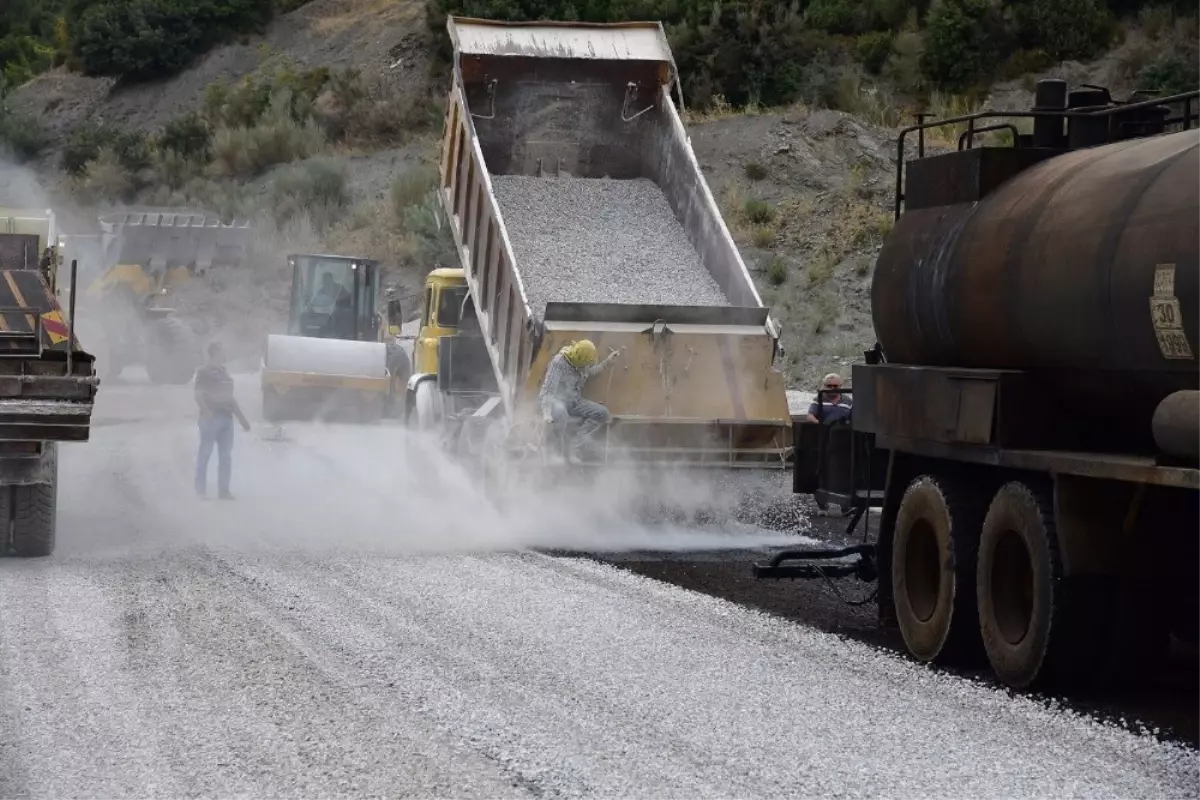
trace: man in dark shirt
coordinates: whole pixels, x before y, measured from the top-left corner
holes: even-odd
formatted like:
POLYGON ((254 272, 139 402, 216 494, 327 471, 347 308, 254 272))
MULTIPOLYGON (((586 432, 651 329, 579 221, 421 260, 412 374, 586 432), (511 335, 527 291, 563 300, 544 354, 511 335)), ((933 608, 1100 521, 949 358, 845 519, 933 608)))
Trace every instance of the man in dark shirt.
POLYGON ((852 407, 851 401, 840 393, 834 393, 842 388, 842 379, 837 373, 830 373, 823 379, 823 389, 828 393, 820 396, 810 405, 807 416, 809 422, 820 422, 824 424, 831 424, 850 420, 852 407))
POLYGON ((235 416, 245 431, 249 431, 250 427, 233 394, 233 380, 224 366, 225 354, 221 344, 214 342, 208 348, 209 361, 197 370, 195 378, 195 397, 199 411, 198 423, 200 439, 195 468, 195 489, 198 497, 205 497, 208 465, 215 444, 218 454, 218 492, 221 499, 233 499, 230 493, 231 453, 234 433, 233 424, 235 416))
MULTIPOLYGON (((837 373, 831 373, 824 376, 822 388, 829 394, 819 394, 816 400, 810 405, 807 416, 808 422, 830 425, 849 422, 852 410, 852 402, 839 392, 842 387, 842 379, 837 373)), ((825 500, 817 500, 818 514, 825 515, 829 513, 828 504, 825 500)), ((848 512, 845 507, 839 506, 839 511, 843 517, 848 512)))

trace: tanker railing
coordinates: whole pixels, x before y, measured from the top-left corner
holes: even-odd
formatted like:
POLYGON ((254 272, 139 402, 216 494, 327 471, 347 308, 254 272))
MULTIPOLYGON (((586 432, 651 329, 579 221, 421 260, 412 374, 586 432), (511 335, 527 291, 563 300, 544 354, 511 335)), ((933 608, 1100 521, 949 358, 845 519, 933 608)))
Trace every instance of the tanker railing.
MULTIPOLYGON (((917 158, 925 158, 925 131, 946 126, 966 124, 968 128, 958 138, 958 150, 971 149, 975 135, 1007 129, 1013 133, 1012 147, 1018 147, 1018 133, 1015 123, 1003 123, 982 127, 976 126, 976 122, 994 119, 1028 119, 1051 118, 1064 120, 1088 118, 1110 117, 1141 109, 1182 104, 1183 108, 1180 114, 1163 118, 1162 125, 1164 129, 1172 125, 1183 125, 1182 130, 1192 129, 1194 123, 1200 126, 1200 112, 1193 111, 1193 103, 1200 99, 1200 89, 1183 93, 1131 103, 1119 103, 1108 107, 1090 110, 1048 109, 1013 110, 1009 111, 986 110, 949 118, 928 119, 928 112, 918 112, 918 123, 902 129, 898 134, 895 185, 894 218, 899 219, 904 201, 903 182, 905 159, 905 141, 910 133, 918 133, 917 158)), ((1113 141, 1113 125, 1110 119, 1109 130, 1109 141, 1113 141)))

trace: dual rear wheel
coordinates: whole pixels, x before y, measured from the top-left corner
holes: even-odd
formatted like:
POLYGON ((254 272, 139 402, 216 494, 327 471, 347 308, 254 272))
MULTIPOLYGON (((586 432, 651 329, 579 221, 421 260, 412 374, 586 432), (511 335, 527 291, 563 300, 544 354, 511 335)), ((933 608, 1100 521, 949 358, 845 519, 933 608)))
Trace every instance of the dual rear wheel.
POLYGON ((970 667, 985 659, 1000 682, 1017 689, 1035 688, 1078 676, 1084 669, 1093 669, 1112 641, 1105 630, 1110 608, 1105 602, 1091 602, 1101 595, 1077 591, 1065 580, 1050 491, 1034 481, 1013 480, 997 486, 942 474, 924 474, 910 482, 898 510, 891 552, 891 575, 894 614, 908 651, 920 661, 970 667))

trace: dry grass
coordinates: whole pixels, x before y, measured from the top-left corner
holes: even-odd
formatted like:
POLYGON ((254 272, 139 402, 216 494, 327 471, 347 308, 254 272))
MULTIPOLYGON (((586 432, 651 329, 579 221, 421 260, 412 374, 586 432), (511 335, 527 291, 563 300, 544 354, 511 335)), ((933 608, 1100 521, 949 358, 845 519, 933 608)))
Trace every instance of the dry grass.
POLYGON ((722 95, 716 95, 709 107, 702 109, 687 108, 681 116, 686 124, 699 124, 747 116, 756 116, 766 113, 776 114, 794 112, 801 112, 807 109, 800 102, 784 107, 766 108, 755 102, 751 102, 739 107, 729 104, 722 95))
POLYGON ((777 230, 774 225, 765 224, 755 226, 751 229, 750 234, 751 243, 756 247, 763 249, 771 247, 775 242, 777 230))
POLYGON ((775 254, 768 262, 764 271, 768 282, 773 286, 780 286, 786 282, 788 275, 788 268, 786 262, 779 256, 775 254))
POLYGON ((354 3, 341 5, 335 13, 313 19, 312 28, 323 35, 328 36, 338 34, 353 26, 366 22, 373 24, 402 25, 415 23, 423 18, 424 6, 420 0, 360 0, 354 3))

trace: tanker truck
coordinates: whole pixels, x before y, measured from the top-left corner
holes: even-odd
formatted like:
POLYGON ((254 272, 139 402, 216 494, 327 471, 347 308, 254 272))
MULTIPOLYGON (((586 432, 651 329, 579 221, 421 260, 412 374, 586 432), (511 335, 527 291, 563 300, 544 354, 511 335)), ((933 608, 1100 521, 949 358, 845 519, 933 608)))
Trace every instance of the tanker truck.
POLYGON ((700 170, 671 94, 680 84, 661 24, 506 23, 453 17, 446 23, 454 50, 454 79, 447 103, 439 191, 460 261, 436 271, 428 284, 403 413, 416 427, 436 432, 449 448, 484 466, 488 479, 511 475, 514 462, 543 464, 554 450, 536 400, 549 361, 568 342, 589 338, 603 357, 617 352, 615 366, 586 385, 585 396, 605 405, 613 417, 583 467, 646 469, 657 474, 676 467, 785 470, 792 444, 783 376, 777 368, 779 328, 764 306, 700 170))
POLYGON ((795 424, 794 490, 853 508, 848 537, 862 524, 863 542, 836 549, 783 551, 754 568, 758 578, 855 577, 876 585, 880 621, 897 627, 909 654, 926 663, 988 664, 999 681, 1018 690, 1135 676, 1176 637, 1195 644, 1200 483, 1200 374, 1197 363, 1200 310, 1200 131, 1195 130, 1197 93, 1115 104, 1102 88, 1068 89, 1063 81, 1041 81, 1029 112, 989 112, 917 125, 900 132, 895 225, 877 256, 871 298, 877 344, 852 371, 853 409, 849 425, 795 424), (925 157, 922 140, 928 128, 949 123, 965 125, 958 151, 925 157), (980 146, 985 134, 1007 130, 1009 146, 980 146), (903 144, 917 137, 918 157, 906 161, 903 144), (862 522, 877 508, 877 531, 862 522))

